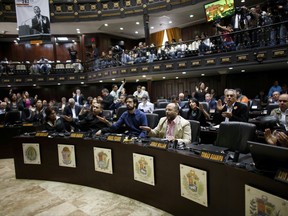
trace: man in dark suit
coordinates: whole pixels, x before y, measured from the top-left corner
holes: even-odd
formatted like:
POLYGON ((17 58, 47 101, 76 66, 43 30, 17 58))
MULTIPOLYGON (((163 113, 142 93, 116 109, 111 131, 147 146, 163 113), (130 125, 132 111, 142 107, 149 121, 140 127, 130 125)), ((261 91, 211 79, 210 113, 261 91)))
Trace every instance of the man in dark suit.
POLYGON ((78 117, 81 110, 81 107, 75 104, 75 100, 72 98, 71 97, 68 101, 68 105, 64 108, 63 115, 64 123, 67 131, 73 131, 78 130, 77 124, 79 120, 78 117))
POLYGON ((48 17, 43 15, 41 15, 41 10, 39 6, 34 6, 33 10, 34 10, 35 15, 32 19, 32 27, 31 27, 33 31, 35 31, 36 34, 43 33, 50 34, 50 22, 48 17))
POLYGON ((213 118, 214 123, 219 124, 223 121, 227 121, 225 122, 231 121, 248 122, 248 108, 246 105, 239 102, 236 102, 236 91, 233 89, 227 89, 224 93, 224 97, 225 104, 223 105, 221 100, 219 99, 217 103, 216 111, 213 118))
POLYGON ((76 93, 73 97, 73 98, 75 101, 76 105, 79 105, 81 108, 84 104, 84 97, 82 93, 81 95, 81 90, 80 89, 76 89, 76 93))

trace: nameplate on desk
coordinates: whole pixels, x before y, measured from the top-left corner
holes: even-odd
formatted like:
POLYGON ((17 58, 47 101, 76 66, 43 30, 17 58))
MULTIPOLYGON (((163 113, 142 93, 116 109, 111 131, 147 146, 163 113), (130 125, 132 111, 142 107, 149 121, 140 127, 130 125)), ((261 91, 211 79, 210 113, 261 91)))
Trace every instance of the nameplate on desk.
POLYGON ((161 149, 165 149, 165 151, 168 147, 168 144, 166 143, 161 142, 151 141, 148 146, 154 148, 161 149))
POLYGON ((288 171, 287 169, 279 168, 276 174, 275 179, 276 180, 283 182, 287 184, 288 184, 288 171))
POLYGON ((70 136, 70 138, 84 138, 84 134, 82 133, 71 133, 70 136))
POLYGON ((36 132, 35 137, 48 137, 48 132, 36 132))
POLYGON ((107 141, 110 141, 121 142, 122 138, 122 134, 121 136, 113 135, 108 135, 107 137, 107 141))
POLYGON ((201 151, 200 156, 200 157, 211 160, 220 162, 224 162, 226 154, 221 153, 217 153, 213 152, 214 153, 207 151, 201 151))
POLYGON ((33 123, 23 123, 22 127, 23 126, 24 127, 28 127, 33 126, 33 123))

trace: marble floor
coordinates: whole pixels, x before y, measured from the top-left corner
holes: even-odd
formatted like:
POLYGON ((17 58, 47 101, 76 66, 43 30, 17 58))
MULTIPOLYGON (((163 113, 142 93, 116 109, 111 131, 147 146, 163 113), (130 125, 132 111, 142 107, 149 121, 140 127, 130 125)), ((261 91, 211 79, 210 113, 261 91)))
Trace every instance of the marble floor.
POLYGON ((14 163, 13 159, 0 159, 0 216, 85 216, 89 215, 98 216, 129 216, 169 216, 170 214, 153 207, 129 198, 108 192, 88 187, 70 184, 55 182, 35 180, 29 180, 15 179, 14 163))

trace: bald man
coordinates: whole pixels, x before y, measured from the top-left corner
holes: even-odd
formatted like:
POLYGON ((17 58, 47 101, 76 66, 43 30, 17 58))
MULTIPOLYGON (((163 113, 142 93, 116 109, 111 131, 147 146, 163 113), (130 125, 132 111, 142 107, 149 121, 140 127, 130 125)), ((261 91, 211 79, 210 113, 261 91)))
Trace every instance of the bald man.
POLYGON ((152 129, 150 127, 146 126, 140 126, 141 129, 148 131, 148 136, 161 138, 165 138, 171 141, 177 140, 179 144, 179 142, 183 142, 187 144, 191 143, 191 139, 192 139, 190 122, 179 115, 179 107, 174 103, 169 103, 166 107, 166 116, 161 118, 156 128, 152 129))

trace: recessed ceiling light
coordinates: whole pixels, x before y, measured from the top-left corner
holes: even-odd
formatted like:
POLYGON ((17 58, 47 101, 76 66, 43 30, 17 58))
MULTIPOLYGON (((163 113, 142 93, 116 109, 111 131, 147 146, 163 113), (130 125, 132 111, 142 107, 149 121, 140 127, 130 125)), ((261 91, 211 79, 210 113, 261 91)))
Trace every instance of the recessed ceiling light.
POLYGON ((61 85, 61 83, 57 83, 57 85, 61 85))
POLYGON ((8 88, 12 87, 10 86, 12 85, 7 85, 8 88))
POLYGON ((138 31, 135 31, 135 34, 138 34, 138 31))
POLYGON ((154 29, 154 27, 152 26, 149 28, 154 29))
POLYGON ((166 77, 161 77, 164 79, 166 79, 166 77))
POLYGON ((169 24, 172 24, 172 21, 169 21, 169 24))
POLYGON ((17 26, 16 30, 18 31, 19 29, 17 26))
POLYGON ((142 75, 143 78, 147 77, 145 76, 147 75, 142 75))
POLYGON ((186 72, 182 72, 182 74, 186 74, 186 72))
POLYGON ((62 41, 68 41, 68 38, 66 37, 57 37, 57 40, 62 41))
POLYGON ((201 76, 205 76, 205 74, 201 74, 201 76))
POLYGON ((37 84, 33 84, 34 88, 36 85, 37 84))
POLYGON ((233 68, 234 67, 229 67, 229 70, 232 70, 233 68))
POLYGON ((112 81, 115 81, 115 78, 112 78, 112 81))
POLYGON ((109 25, 106 23, 103 25, 107 27, 109 25))
POLYGON ((139 82, 139 79, 136 79, 136 82, 139 82))
POLYGON ((123 30, 123 27, 120 27, 120 30, 123 30))
POLYGON ((82 82, 81 82, 82 85, 86 83, 82 82))
POLYGON ((101 83, 104 81, 102 80, 98 81, 101 83))
POLYGON ((244 1, 246 0, 241 0, 242 3, 246 2, 244 1))
POLYGON ((191 13, 190 18, 193 18, 195 16, 192 14, 191 13))
POLYGON ((243 70, 242 68, 241 72, 245 72, 244 68, 243 70))
POLYGON ((176 77, 176 79, 179 79, 179 77, 176 77))
POLYGON ((136 25, 139 25, 140 23, 141 22, 136 22, 136 25))

